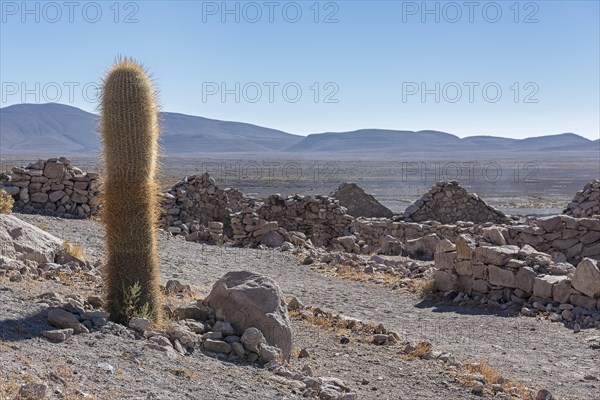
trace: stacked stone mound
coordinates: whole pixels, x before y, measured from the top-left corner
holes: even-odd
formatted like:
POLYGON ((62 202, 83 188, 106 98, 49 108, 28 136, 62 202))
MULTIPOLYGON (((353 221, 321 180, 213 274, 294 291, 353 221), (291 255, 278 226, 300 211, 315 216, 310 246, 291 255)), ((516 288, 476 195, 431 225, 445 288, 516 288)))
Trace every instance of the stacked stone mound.
POLYGON ((58 158, 51 158, 45 161, 40 160, 25 167, 15 167, 7 174, 0 175, 0 188, 5 190, 15 198, 15 209, 26 213, 43 212, 65 217, 88 217, 97 213, 99 208, 99 190, 100 184, 99 175, 95 173, 86 173, 77 167, 73 167, 68 159, 62 157, 58 158))
POLYGON ((441 291, 460 291, 467 294, 488 295, 494 299, 521 305, 532 300, 540 300, 589 308, 598 308, 600 299, 600 274, 596 260, 585 258, 575 268, 572 264, 561 262, 555 263, 550 255, 536 250, 528 245, 522 247, 511 245, 496 246, 484 241, 477 242, 471 235, 459 235, 455 245, 446 239, 438 244, 435 256, 435 288, 441 291))
POLYGON ((340 205, 339 200, 326 196, 319 195, 313 196, 305 196, 297 195, 285 197, 277 194, 268 197, 263 205, 257 208, 256 212, 263 220, 277 222, 278 226, 288 231, 295 231, 303 233, 316 246, 327 246, 337 237, 349 235, 351 224, 354 218, 347 214, 346 208, 340 205))
POLYGON ((469 192, 459 185, 457 181, 444 182, 439 182, 435 185, 417 201, 406 209, 404 213, 404 219, 408 221, 418 222, 425 221, 438 221, 445 224, 452 223, 459 221, 469 221, 477 223, 482 223, 489 222, 498 223, 507 222, 508 218, 501 212, 490 206, 475 194, 469 192))
POLYGON ((577 192, 574 198, 563 212, 564 214, 578 218, 595 216, 596 218, 600 218, 600 180, 596 179, 586 184, 583 190, 577 192))
POLYGON ((222 234, 230 229, 230 214, 241 210, 245 205, 253 202, 253 200, 245 197, 238 189, 220 189, 216 184, 215 180, 206 173, 199 175, 194 175, 186 177, 176 184, 163 195, 162 205, 164 212, 162 223, 165 228, 174 234, 181 234, 187 236, 194 233, 194 237, 187 239, 193 241, 203 241, 206 235, 213 236, 210 230, 218 236, 216 223, 209 227, 209 223, 218 222, 223 225, 222 234))
POLYGON ((339 200, 340 204, 347 209, 347 213, 355 217, 378 218, 390 218, 393 216, 393 212, 379 202, 371 195, 367 193, 355 183, 343 183, 331 196, 339 200))

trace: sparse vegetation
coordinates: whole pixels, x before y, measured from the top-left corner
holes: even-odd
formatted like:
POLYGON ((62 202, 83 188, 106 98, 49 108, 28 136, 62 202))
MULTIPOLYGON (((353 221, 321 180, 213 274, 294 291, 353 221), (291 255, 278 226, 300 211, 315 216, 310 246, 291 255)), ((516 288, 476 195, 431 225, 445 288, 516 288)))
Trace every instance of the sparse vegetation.
POLYGON ((0 190, 0 214, 8 214, 12 213, 12 211, 14 204, 14 200, 5 190, 1 189, 0 190))
POLYGON ((83 246, 78 243, 72 243, 66 240, 63 243, 66 252, 70 255, 80 260, 85 261, 86 258, 85 249, 83 246))
POLYGON ((150 307, 148 302, 142 303, 141 300, 141 286, 138 281, 129 287, 123 287, 122 292, 124 296, 121 304, 118 304, 126 323, 133 317, 147 318, 151 317, 150 307))

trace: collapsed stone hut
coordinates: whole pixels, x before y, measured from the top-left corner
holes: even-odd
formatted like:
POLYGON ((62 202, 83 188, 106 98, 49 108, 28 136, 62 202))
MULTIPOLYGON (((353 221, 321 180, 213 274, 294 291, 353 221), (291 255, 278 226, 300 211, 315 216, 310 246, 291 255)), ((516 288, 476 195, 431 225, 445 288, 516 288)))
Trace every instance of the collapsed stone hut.
POLYGON ((600 218, 600 180, 596 179, 584 185, 586 186, 580 191, 579 190, 563 212, 563 214, 578 218, 587 217, 595 217, 600 218))
POLYGON ((342 183, 331 195, 331 196, 339 200, 340 205, 346 208, 348 214, 354 217, 377 218, 391 218, 393 215, 392 211, 375 199, 375 197, 367 193, 355 183, 351 182, 342 183))
POLYGON ((455 223, 459 221, 467 221, 477 223, 484 223, 488 222, 497 223, 506 223, 509 219, 504 213, 491 207, 482 199, 474 193, 470 193, 455 181, 444 182, 437 182, 432 188, 413 204, 406 209, 404 213, 404 220, 412 222, 437 221, 444 224, 455 223))

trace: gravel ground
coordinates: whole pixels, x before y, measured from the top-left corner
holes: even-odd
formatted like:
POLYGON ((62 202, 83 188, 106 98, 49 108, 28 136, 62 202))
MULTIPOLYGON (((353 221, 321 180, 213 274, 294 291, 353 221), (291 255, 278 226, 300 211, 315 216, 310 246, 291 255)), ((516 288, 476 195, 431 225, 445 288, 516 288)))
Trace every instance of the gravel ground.
MULTIPOLYGON (((0 283, 0 360, 2 367, 0 379, 9 382, 40 381, 48 386, 48 398, 143 399, 293 399, 302 397, 293 391, 294 382, 275 375, 262 368, 225 362, 204 355, 197 350, 190 356, 173 359, 156 350, 145 348, 145 342, 98 332, 73 336, 65 342, 52 344, 40 336, 41 331, 51 328, 45 322, 41 305, 21 300, 21 296, 29 297, 32 284, 12 283, 6 286, 0 283), (112 374, 98 367, 103 362, 115 368, 112 374)), ((310 353, 308 358, 293 358, 289 364, 296 369, 309 365, 317 376, 329 376, 340 378, 359 394, 358 399, 474 399, 489 398, 472 395, 469 389, 450 379, 440 363, 417 360, 405 361, 387 348, 358 342, 342 345, 334 333, 300 321, 293 321, 296 349, 304 348, 310 353)), ((45 281, 38 290, 61 290, 61 284, 45 281)), ((16 398, 3 393, 0 383, 0 399, 16 398)))
MULTIPOLYGON (((200 288, 206 295, 212 284, 227 271, 245 269, 265 274, 277 281, 286 295, 295 295, 304 303, 364 320, 383 322, 388 329, 394 330, 406 339, 413 341, 426 340, 432 343, 435 349, 448 352, 463 358, 486 361, 509 378, 516 379, 533 388, 547 388, 564 399, 598 399, 600 384, 597 380, 589 380, 590 376, 600 380, 600 351, 591 349, 589 339, 600 334, 597 329, 584 331, 577 334, 556 323, 477 308, 467 308, 421 300, 415 296, 372 284, 327 277, 299 263, 293 255, 279 252, 242 249, 227 249, 222 247, 201 245, 161 235, 159 245, 163 262, 161 271, 163 279, 175 278, 200 288)), ((103 257, 102 226, 97 221, 81 220, 65 220, 48 217, 19 215, 25 220, 36 225, 43 225, 53 235, 84 245, 91 260, 103 257)), ((408 399, 417 398, 468 398, 467 394, 460 395, 438 392, 444 386, 429 388, 423 385, 423 381, 435 380, 435 373, 421 374, 420 383, 405 385, 400 382, 411 379, 408 371, 398 380, 394 378, 394 384, 403 386, 394 389, 392 398, 408 399), (422 388, 433 397, 423 394, 415 395, 415 386, 422 388)), ((401 365, 381 361, 386 368, 379 373, 384 377, 394 377, 401 365)), ((373 372, 371 364, 356 366, 347 365, 352 370, 365 369, 373 372)), ((373 398, 386 398, 380 393, 373 398)))

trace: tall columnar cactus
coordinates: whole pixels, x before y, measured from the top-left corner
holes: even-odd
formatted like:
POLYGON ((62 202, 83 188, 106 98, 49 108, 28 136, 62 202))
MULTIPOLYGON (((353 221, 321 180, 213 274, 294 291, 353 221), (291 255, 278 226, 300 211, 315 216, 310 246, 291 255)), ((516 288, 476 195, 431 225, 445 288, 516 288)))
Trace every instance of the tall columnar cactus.
POLYGON ((155 321, 159 320, 161 314, 157 244, 158 206, 158 185, 156 179, 159 127, 156 94, 152 82, 143 67, 131 60, 118 60, 105 77, 101 106, 101 122, 100 127, 103 146, 104 169, 102 218, 106 232, 107 259, 104 272, 108 311, 114 321, 126 323, 131 316, 146 316, 155 321))

